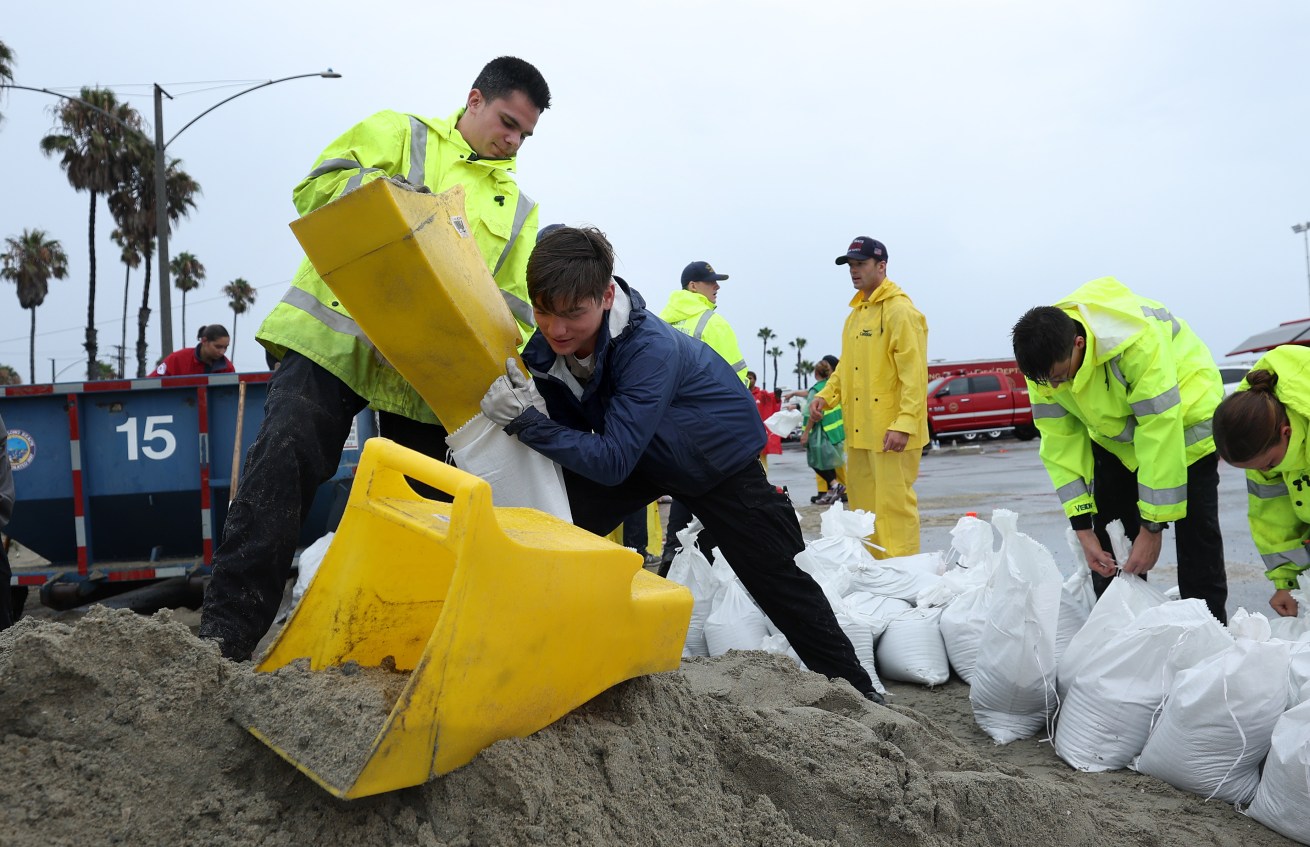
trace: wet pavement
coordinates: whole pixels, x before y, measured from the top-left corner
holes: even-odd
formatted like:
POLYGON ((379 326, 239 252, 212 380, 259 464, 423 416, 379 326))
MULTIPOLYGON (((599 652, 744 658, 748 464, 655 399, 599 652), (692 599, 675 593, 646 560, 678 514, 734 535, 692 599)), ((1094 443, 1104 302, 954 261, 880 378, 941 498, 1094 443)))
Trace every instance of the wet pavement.
MULTIPOLYGON (((920 502, 922 550, 947 550, 950 546, 950 531, 960 517, 971 511, 987 519, 994 509, 1009 509, 1019 514, 1019 529, 1050 549, 1063 575, 1071 574, 1076 563, 1065 536, 1068 524, 1038 454, 1038 442, 1003 439, 934 449, 924 457, 916 489, 920 502)), ((1267 604, 1273 588, 1265 576, 1247 526, 1245 477, 1241 471, 1220 462, 1220 518, 1229 583, 1228 615, 1241 607, 1273 616, 1267 604)), ((806 508, 816 489, 814 474, 806 465, 804 449, 788 442, 782 455, 769 457, 769 477, 776 485, 786 485, 795 504, 806 508)), ((1151 580, 1167 588, 1176 585, 1177 560, 1172 527, 1167 530, 1160 561, 1152 573, 1151 580)))

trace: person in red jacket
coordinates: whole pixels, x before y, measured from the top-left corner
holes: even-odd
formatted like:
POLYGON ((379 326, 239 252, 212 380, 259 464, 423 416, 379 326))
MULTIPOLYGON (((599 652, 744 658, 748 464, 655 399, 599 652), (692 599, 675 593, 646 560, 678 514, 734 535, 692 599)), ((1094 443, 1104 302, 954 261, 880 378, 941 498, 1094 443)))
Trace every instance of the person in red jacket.
POLYGON ((193 348, 186 348, 174 352, 166 357, 155 370, 154 376, 166 376, 228 373, 236 371, 233 364, 225 355, 230 343, 230 335, 222 325, 212 324, 201 327, 198 333, 198 344, 193 348))
MULTIPOLYGON (((748 387, 755 401, 762 420, 766 420, 781 409, 781 403, 778 391, 770 392, 756 385, 758 376, 752 371, 747 371, 748 387)), ((769 431, 766 445, 760 456, 760 460, 767 470, 767 455, 778 455, 782 454, 781 437, 769 431)))

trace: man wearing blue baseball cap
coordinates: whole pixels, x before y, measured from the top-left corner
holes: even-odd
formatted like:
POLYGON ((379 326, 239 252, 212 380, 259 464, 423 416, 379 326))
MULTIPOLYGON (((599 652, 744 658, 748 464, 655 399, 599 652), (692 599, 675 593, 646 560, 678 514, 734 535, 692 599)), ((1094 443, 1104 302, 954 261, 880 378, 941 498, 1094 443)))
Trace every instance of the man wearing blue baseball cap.
POLYGON ((811 401, 811 421, 820 421, 825 407, 842 405, 847 452, 846 475, 849 506, 876 514, 875 532, 868 540, 879 548, 873 552, 879 558, 913 555, 920 551, 920 523, 913 483, 917 480, 923 447, 927 442, 926 388, 927 384, 926 321, 903 290, 886 276, 888 254, 883 242, 860 235, 835 262, 847 266, 855 293, 843 331, 841 360, 824 389, 811 401))

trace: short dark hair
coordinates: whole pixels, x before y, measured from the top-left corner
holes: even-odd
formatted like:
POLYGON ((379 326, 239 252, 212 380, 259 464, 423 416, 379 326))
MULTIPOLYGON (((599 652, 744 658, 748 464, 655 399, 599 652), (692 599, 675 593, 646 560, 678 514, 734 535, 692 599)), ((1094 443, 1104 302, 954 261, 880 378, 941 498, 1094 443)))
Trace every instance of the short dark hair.
POLYGON ((534 306, 550 313, 558 313, 584 301, 600 301, 611 283, 614 266, 613 249, 603 232, 595 228, 579 228, 564 226, 549 233, 538 241, 529 259, 526 274, 528 293, 534 306))
POLYGON ((1017 366, 1023 375, 1038 385, 1048 385, 1052 368, 1072 356, 1076 338, 1083 335, 1085 331, 1080 323, 1060 309, 1053 306, 1039 306, 1028 310, 1012 328, 1012 343, 1017 366))
POLYGON ((203 325, 199 330, 197 336, 197 340, 213 342, 221 338, 230 337, 229 333, 224 326, 217 324, 203 325))
POLYGON ((510 97, 514 91, 522 91, 540 112, 549 109, 551 99, 550 90, 542 74, 531 64, 524 60, 511 56, 501 56, 489 62, 480 72, 471 87, 479 90, 487 101, 510 97))
POLYGON ((1213 434, 1216 450, 1220 458, 1229 463, 1246 462, 1274 446, 1281 439, 1281 427, 1288 422, 1286 411, 1274 392, 1278 379, 1277 374, 1261 369, 1248 372, 1245 378, 1249 388, 1229 394, 1217 407, 1213 416, 1213 434))

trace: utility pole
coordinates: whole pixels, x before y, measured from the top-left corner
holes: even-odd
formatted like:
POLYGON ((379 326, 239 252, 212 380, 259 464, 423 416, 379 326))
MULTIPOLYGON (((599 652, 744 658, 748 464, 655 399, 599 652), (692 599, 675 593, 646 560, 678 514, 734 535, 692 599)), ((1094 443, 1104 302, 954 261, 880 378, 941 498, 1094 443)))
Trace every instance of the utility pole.
POLYGON ((1292 225, 1292 231, 1296 234, 1302 234, 1305 238, 1305 243, 1308 285, 1310 282, 1310 222, 1292 225))

